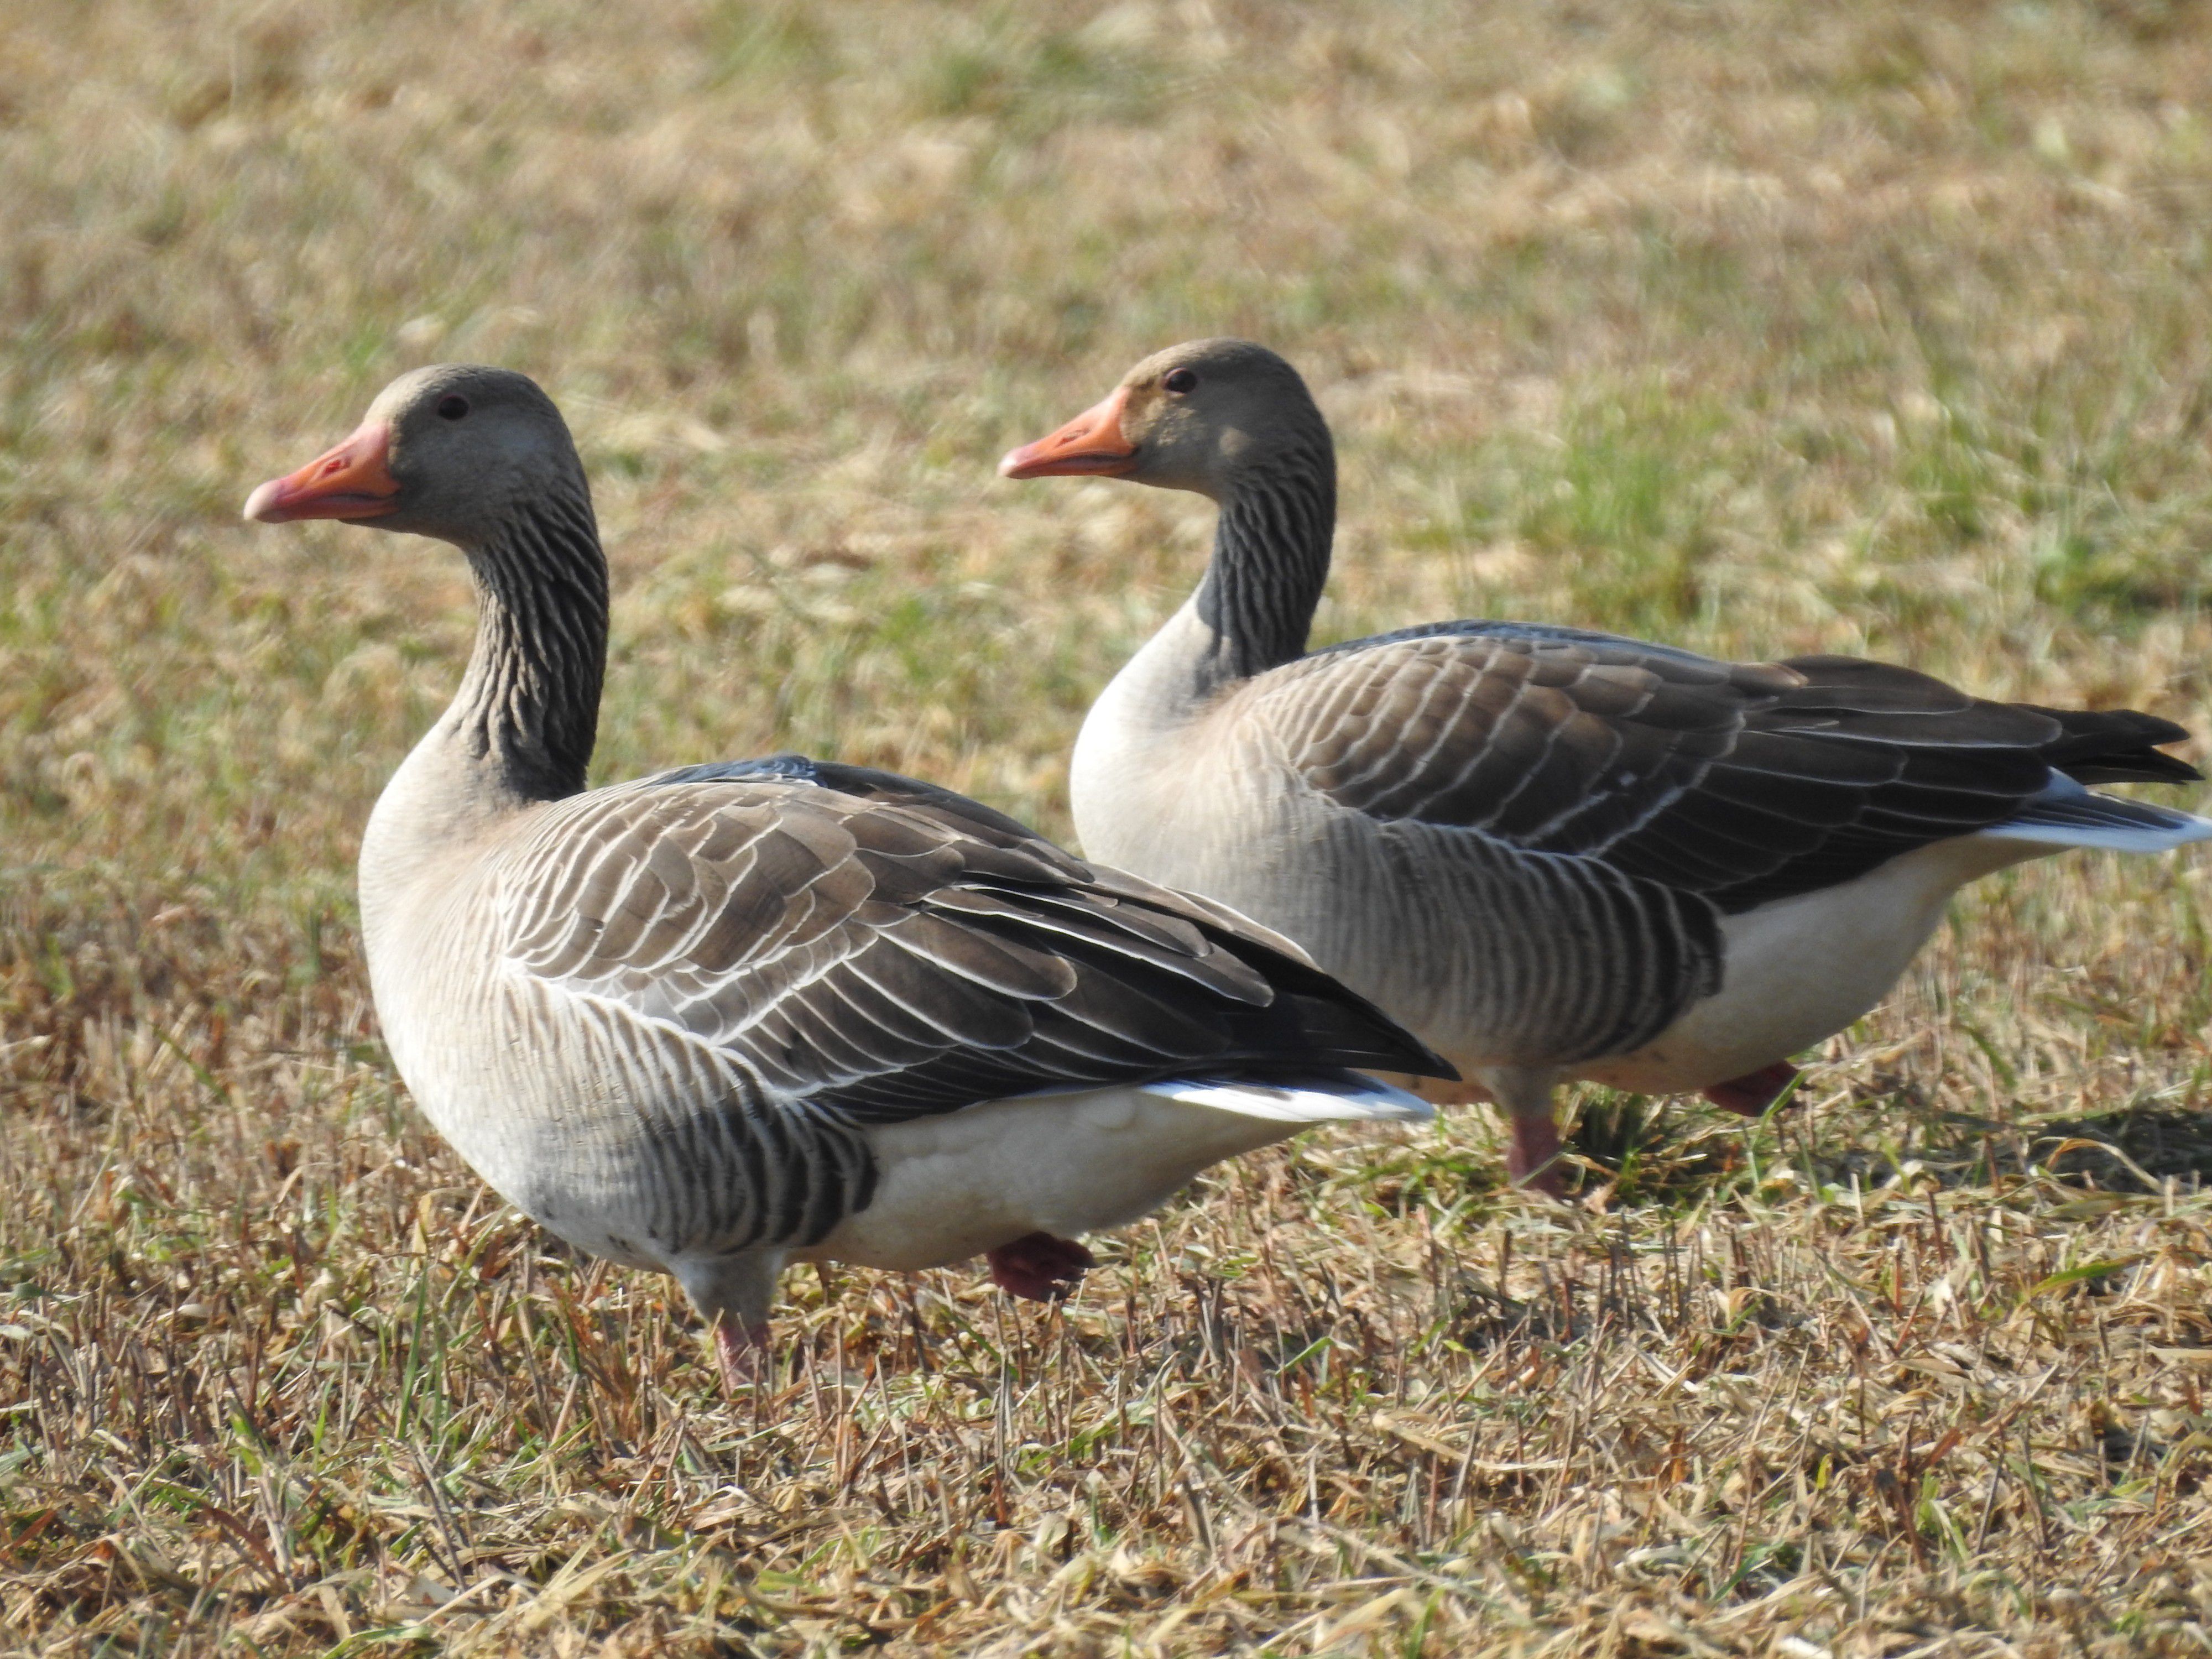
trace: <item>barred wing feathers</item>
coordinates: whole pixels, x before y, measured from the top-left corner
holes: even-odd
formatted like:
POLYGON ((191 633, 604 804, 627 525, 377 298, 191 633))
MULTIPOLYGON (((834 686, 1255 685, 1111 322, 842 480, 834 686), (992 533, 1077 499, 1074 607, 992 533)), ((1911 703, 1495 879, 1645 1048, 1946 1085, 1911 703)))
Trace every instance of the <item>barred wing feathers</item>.
POLYGON ((1511 623, 1465 623, 1418 629, 1321 652, 1261 677, 1243 694, 1304 784, 1339 805, 1377 819, 1463 829, 1528 854, 1576 855, 1677 894, 1701 896, 1726 914, 1850 880, 1917 846, 2004 824, 2050 787, 2054 769, 2079 781, 2190 781, 2196 771, 2154 747, 2186 735, 2172 723, 2133 712, 2073 713, 1978 700, 1915 671, 1833 655, 1739 665, 1593 632, 1511 623))
POLYGON ((986 807, 892 775, 780 758, 689 770, 574 798, 549 813, 502 872, 503 951, 511 969, 569 998, 590 1000, 711 1049, 754 1079, 765 1099, 828 1109, 852 1123, 893 1122, 992 1099, 1182 1076, 1282 1073, 1349 1066, 1441 1073, 1443 1063, 1263 930, 1209 905, 1082 863, 986 807))

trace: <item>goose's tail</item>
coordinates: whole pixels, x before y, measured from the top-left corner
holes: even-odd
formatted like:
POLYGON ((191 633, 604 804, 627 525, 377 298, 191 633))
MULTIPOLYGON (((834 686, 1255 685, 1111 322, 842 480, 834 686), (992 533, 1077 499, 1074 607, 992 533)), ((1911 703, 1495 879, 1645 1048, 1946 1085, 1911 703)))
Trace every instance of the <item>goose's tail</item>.
POLYGON ((1978 832, 1983 836, 2054 847, 2081 847, 2134 853, 2158 853, 2212 838, 2212 819, 2135 799, 2094 793, 2063 773, 2054 773, 2052 782, 2043 793, 2027 801, 2015 817, 1978 832))
POLYGON ((1146 1093, 1260 1119, 1288 1123, 1316 1123, 1346 1121, 1420 1121, 1433 1118, 1434 1108, 1417 1096, 1357 1072, 1329 1068, 1280 1076, 1168 1079, 1143 1085, 1146 1093))

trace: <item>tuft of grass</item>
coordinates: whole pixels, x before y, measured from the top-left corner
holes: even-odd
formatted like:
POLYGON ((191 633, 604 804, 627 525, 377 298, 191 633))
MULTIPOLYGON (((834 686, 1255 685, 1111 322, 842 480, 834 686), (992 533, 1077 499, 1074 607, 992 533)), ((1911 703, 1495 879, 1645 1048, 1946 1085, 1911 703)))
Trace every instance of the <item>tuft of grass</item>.
POLYGON ((2212 1611, 2207 1529, 2212 976, 2203 859, 2052 860, 1981 884, 1890 1002, 1822 1056, 1790 1110, 1757 1124, 1589 1091, 1575 1145, 1592 1167, 1574 1207, 1515 1200, 1481 1112, 1373 1143, 1318 1137, 1218 1170, 1158 1218, 1103 1243, 1103 1268, 1058 1312, 1004 1304, 972 1273, 791 1275, 777 1378, 730 1406, 668 1284, 572 1260, 497 1205, 415 1117, 378 1042, 361 969, 349 866, 375 792, 450 690, 469 638, 465 579, 444 551, 327 526, 272 537, 235 521, 250 485, 319 451, 402 368, 470 357, 532 372, 570 412, 597 493, 618 591, 599 777, 787 746, 914 771, 1065 832, 1065 754, 1090 698, 1196 580, 1205 505, 1118 487, 1002 484, 992 459, 1091 403, 1138 356, 1179 337, 1235 331, 1269 340, 1307 369, 1340 436, 1345 519, 1324 638, 1462 613, 1571 620, 1745 655, 1873 650, 2004 697, 2146 707, 2209 732, 2212 20, 2154 0, 2011 6, 1093 3, 1054 12, 890 0, 344 7, 319 0, 30 0, 0 13, 0 1645, 28 1654, 740 1653, 1926 1656, 2200 1653, 2212 1611))

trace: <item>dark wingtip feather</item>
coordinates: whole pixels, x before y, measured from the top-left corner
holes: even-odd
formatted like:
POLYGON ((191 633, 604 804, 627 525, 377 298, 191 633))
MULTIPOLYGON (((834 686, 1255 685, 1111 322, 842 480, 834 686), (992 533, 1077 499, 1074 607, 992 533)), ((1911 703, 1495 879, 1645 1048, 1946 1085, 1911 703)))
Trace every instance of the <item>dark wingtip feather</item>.
POLYGON ((2187 762, 2150 748, 2107 756, 2093 762, 2081 762, 2062 764, 2058 769, 2079 782, 2089 785, 2128 782, 2191 783, 2203 781, 2203 773, 2187 762))
POLYGON ((2055 769, 2084 784, 2124 782, 2193 782, 2202 781, 2203 774, 2191 763, 2160 751, 2160 746, 2188 740, 2191 732, 2173 721, 2134 710, 2087 711, 2048 709, 2027 705, 2059 723, 2063 735, 2043 750, 2043 757, 2055 769))
MULTIPOLYGON (((1211 939, 1263 975, 1277 995, 1269 1009, 1252 1011, 1256 1019, 1295 1018, 1299 1034, 1314 1045, 1312 1059, 1365 1070, 1382 1070, 1460 1081, 1458 1070, 1372 1003, 1315 966, 1280 952, 1250 937, 1211 923, 1200 923, 1211 939)), ((1267 1072, 1264 1060, 1250 1066, 1255 1076, 1267 1072)))

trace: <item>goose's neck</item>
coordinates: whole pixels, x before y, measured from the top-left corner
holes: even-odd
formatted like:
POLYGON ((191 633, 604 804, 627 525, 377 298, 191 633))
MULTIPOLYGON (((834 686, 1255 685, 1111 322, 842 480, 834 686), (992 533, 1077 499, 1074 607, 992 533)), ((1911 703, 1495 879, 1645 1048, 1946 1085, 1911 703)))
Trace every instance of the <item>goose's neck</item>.
POLYGON ((607 578, 587 494, 580 478, 570 491, 537 499, 483 544, 465 549, 478 591, 478 626, 471 661, 451 704, 388 782, 367 826, 362 848, 361 890, 372 957, 398 906, 448 884, 451 859, 465 856, 487 836, 534 805, 574 794, 584 787, 602 684, 607 624, 607 578))
POLYGON ((1328 577, 1335 514, 1335 468, 1331 442, 1323 428, 1246 468, 1222 495, 1212 556, 1192 606, 1207 636, 1200 669, 1209 686, 1250 677, 1303 655, 1310 623, 1328 577))
POLYGON ((582 790, 592 748, 604 676, 608 622, 608 576, 586 488, 579 477, 567 490, 547 491, 508 517, 493 537, 467 550, 480 601, 477 636, 466 673, 439 728, 448 747, 495 792, 524 801, 556 799, 582 790))
POLYGON ((1325 428, 1314 438, 1248 470, 1221 494, 1214 552, 1199 589, 1113 678, 1084 721, 1071 761, 1071 804, 1085 854, 1185 885, 1205 888, 1207 872, 1177 862, 1189 851, 1189 838, 1176 828, 1177 815, 1191 799, 1185 766, 1206 764, 1202 725, 1242 681, 1300 657, 1328 574, 1334 514, 1335 465, 1325 428))

